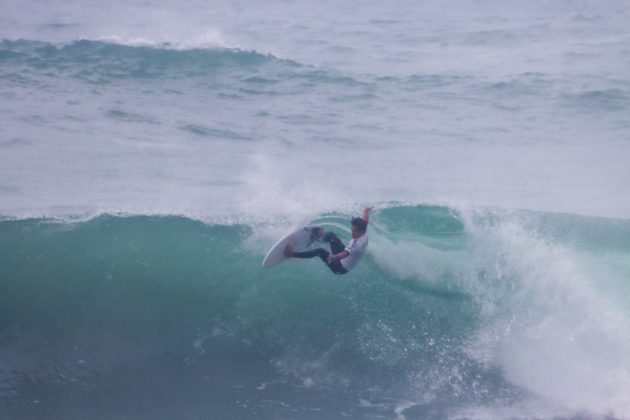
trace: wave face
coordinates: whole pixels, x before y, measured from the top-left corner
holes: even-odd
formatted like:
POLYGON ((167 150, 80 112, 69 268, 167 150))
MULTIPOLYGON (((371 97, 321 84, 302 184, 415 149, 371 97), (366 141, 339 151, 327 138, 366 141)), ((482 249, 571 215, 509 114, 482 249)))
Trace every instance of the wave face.
POLYGON ((168 45, 154 46, 135 46, 123 45, 111 42, 83 40, 62 44, 56 44, 21 40, 17 41, 3 40, 0 44, 0 58, 5 66, 46 71, 50 76, 71 79, 78 79, 89 83, 104 84, 115 80, 132 78, 147 79, 181 77, 182 73, 187 77, 207 77, 219 70, 247 70, 274 60, 274 57, 235 49, 217 48, 203 48, 187 50, 168 49, 168 45))
MULTIPOLYGON (((410 418, 474 417, 627 416, 630 410, 626 396, 630 390, 630 291, 626 281, 630 272, 630 224, 625 221, 533 212, 463 211, 441 207, 391 205, 376 212, 371 223, 369 252, 357 270, 336 278, 318 261, 290 261, 266 271, 260 268, 262 257, 280 231, 267 225, 209 225, 182 217, 106 216, 75 223, 41 219, 0 221, 1 353, 0 394, 2 416, 79 418, 92 417, 203 417, 215 412, 229 418, 299 418, 396 416, 410 418)), ((314 221, 348 239, 347 214, 327 214, 314 221)))

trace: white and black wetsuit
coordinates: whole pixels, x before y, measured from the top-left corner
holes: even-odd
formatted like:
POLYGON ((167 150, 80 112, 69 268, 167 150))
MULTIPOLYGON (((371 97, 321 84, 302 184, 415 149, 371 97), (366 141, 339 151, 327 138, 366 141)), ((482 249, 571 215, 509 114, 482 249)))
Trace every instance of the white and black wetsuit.
POLYGON ((363 255, 367 246, 367 235, 365 234, 358 238, 350 241, 347 247, 343 245, 340 239, 333 232, 327 232, 320 241, 329 243, 333 255, 346 251, 350 254, 345 258, 328 263, 329 252, 321 247, 313 250, 302 252, 296 252, 292 255, 297 258, 308 258, 319 257, 329 268, 334 274, 344 274, 356 266, 363 255))

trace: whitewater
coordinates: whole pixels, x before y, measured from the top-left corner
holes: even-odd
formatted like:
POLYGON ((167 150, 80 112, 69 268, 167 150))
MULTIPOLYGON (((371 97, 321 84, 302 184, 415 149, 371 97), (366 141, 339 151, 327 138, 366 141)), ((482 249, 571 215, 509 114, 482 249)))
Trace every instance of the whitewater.
POLYGON ((630 418, 630 39, 630 7, 626 1, 409 1, 199 1, 148 0, 141 2, 2 0, 0 10, 0 418, 389 418, 393 419, 630 418), (291 261, 264 271, 259 264, 276 239, 297 226, 317 223, 349 240, 350 219, 368 205, 375 206, 369 228, 370 246, 359 267, 338 278, 317 261, 291 261))

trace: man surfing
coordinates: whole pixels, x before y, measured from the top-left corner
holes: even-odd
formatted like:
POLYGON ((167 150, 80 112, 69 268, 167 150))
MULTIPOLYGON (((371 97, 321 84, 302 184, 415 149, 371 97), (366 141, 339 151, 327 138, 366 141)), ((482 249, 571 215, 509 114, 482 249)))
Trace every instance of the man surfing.
POLYGON ((369 220, 369 213, 373 207, 368 207, 364 209, 363 218, 357 217, 353 218, 351 222, 351 229, 352 237, 347 246, 344 246, 340 239, 332 232, 324 232, 324 228, 318 227, 312 228, 311 239, 321 242, 328 242, 331 249, 330 253, 323 248, 319 248, 308 251, 300 252, 294 252, 291 246, 288 243, 285 249, 285 255, 289 258, 308 258, 319 257, 328 267, 334 274, 345 274, 355 267, 359 262, 364 254, 368 244, 368 237, 366 233, 369 220))

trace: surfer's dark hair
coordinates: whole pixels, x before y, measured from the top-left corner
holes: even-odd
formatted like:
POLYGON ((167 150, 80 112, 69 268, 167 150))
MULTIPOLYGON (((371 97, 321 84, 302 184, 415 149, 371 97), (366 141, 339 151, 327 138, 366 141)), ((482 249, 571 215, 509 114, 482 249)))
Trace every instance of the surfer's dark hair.
POLYGON ((359 217, 354 217, 351 222, 352 225, 356 227, 359 231, 364 232, 366 231, 367 227, 367 222, 363 219, 359 217))

